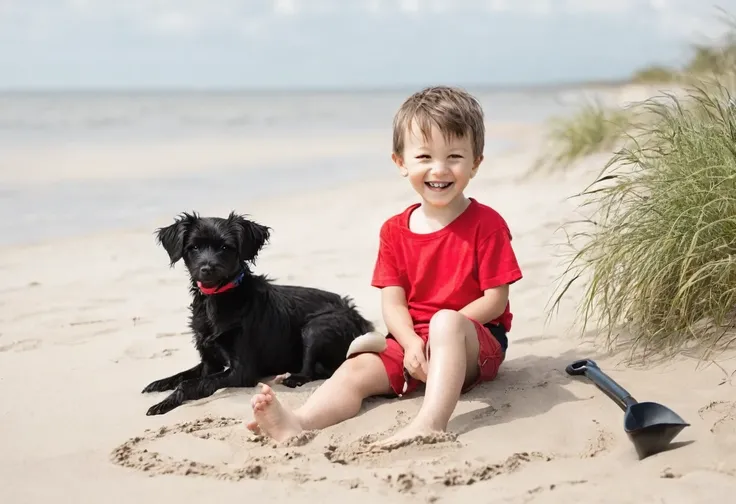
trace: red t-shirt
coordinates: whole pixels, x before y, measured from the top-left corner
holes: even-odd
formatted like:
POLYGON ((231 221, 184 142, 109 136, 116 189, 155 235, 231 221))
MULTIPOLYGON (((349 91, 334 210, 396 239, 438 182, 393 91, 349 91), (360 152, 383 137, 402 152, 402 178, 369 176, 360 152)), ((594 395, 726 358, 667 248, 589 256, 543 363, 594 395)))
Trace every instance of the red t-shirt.
MULTIPOLYGON (((437 231, 425 234, 413 233, 409 227, 409 218, 412 211, 419 207, 418 203, 410 206, 404 211, 388 219, 382 226, 380 232, 380 244, 371 285, 375 287, 400 286, 404 288, 407 298, 409 312, 415 325, 428 323, 433 315, 441 309, 459 310, 482 295, 484 290, 518 281, 522 275, 511 245, 511 234, 505 221, 497 211, 470 198, 470 203, 463 213, 445 227, 437 231)), ((502 324, 508 333, 511 327, 512 315, 509 303, 501 316, 492 322, 502 324)))

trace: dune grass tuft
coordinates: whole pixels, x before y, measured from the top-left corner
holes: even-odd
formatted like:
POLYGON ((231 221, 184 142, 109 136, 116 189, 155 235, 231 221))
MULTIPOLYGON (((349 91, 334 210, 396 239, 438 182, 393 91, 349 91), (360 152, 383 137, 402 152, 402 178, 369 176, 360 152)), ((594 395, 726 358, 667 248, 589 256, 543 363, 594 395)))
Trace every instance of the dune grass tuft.
POLYGON ((550 173, 564 170, 574 161, 595 153, 613 149, 617 142, 621 140, 630 126, 630 117, 625 109, 608 108, 597 102, 589 102, 580 107, 575 113, 569 116, 552 118, 547 129, 546 139, 547 147, 529 170, 530 175, 544 170, 550 173))
MULTIPOLYGON (((585 104, 570 116, 552 118, 548 125, 544 152, 535 161, 525 175, 530 176, 543 172, 551 173, 567 171, 573 163, 589 155, 612 150, 627 138, 629 131, 638 127, 636 123, 648 120, 647 116, 638 116, 632 112, 637 105, 621 108, 604 107, 597 102, 585 104)), ((719 21, 724 25, 725 31, 721 36, 707 43, 691 45, 692 55, 682 68, 654 65, 637 70, 629 82, 641 84, 665 84, 685 89, 701 86, 708 77, 720 80, 732 79, 736 73, 736 20, 721 8, 719 21)))
POLYGON ((579 306, 584 331, 593 322, 602 332, 609 347, 614 345, 621 329, 633 337, 631 351, 644 358, 654 354, 669 355, 693 344, 708 354, 727 340, 736 320, 736 103, 727 86, 717 83, 691 89, 683 99, 669 96, 641 104, 651 116, 638 136, 635 132, 625 147, 617 150, 595 181, 578 196, 584 199, 580 209, 589 212, 589 218, 565 227, 584 225, 583 229, 568 233, 571 256, 554 300, 553 309, 575 282, 585 281, 585 294, 579 306))
POLYGON ((671 83, 679 81, 681 77, 680 70, 659 65, 653 65, 635 71, 631 78, 631 82, 637 84, 650 84, 654 83, 658 84, 667 83, 671 83))

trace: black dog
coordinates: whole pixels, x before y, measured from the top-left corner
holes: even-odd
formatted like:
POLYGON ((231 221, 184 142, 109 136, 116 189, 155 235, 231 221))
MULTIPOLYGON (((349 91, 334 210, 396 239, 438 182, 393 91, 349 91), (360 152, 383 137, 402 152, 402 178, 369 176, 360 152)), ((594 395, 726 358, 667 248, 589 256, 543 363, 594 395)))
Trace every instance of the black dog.
POLYGON ((169 254, 171 266, 183 258, 191 279, 190 327, 194 335, 194 343, 200 355, 200 363, 192 368, 148 385, 143 392, 174 390, 168 397, 148 410, 147 415, 163 414, 188 401, 210 396, 219 389, 229 387, 254 387, 261 377, 291 373, 282 383, 290 387, 296 387, 313 380, 329 378, 345 359, 350 344, 356 337, 374 330, 373 324, 361 316, 350 298, 315 288, 274 284, 267 276, 253 274, 249 268, 270 236, 271 229, 232 212, 227 218, 201 217, 196 214, 182 213, 171 226, 157 229, 157 240, 169 254))

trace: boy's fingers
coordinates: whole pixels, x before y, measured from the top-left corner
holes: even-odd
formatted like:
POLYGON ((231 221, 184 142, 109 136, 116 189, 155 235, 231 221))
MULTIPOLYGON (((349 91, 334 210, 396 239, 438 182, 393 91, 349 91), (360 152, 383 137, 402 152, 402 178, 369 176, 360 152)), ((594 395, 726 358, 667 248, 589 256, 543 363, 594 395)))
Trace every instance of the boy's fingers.
POLYGON ((418 358, 420 366, 422 370, 425 374, 428 372, 428 363, 423 354, 419 360, 418 358))

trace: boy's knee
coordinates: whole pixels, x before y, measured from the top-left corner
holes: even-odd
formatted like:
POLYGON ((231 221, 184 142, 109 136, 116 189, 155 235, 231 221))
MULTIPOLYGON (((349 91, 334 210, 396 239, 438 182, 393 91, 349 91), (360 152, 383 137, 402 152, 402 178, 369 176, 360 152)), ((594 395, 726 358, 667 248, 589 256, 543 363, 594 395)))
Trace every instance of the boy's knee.
POLYGON ((458 311, 446 309, 442 309, 435 313, 431 318, 429 328, 430 340, 434 346, 439 344, 464 342, 466 338, 466 334, 469 330, 470 320, 458 311))
POLYGON ((383 366, 382 362, 376 354, 370 353, 362 353, 348 359, 336 370, 331 379, 338 380, 346 387, 358 390, 363 388, 374 379, 378 368, 383 366))

